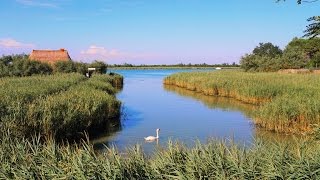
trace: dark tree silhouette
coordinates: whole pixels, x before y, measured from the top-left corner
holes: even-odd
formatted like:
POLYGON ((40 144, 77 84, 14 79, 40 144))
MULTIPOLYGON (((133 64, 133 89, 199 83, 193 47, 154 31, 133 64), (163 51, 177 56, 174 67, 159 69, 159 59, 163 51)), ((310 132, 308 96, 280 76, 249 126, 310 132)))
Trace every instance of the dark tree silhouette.
POLYGON ((304 37, 314 38, 319 36, 320 34, 320 16, 314 16, 308 19, 308 21, 312 23, 308 25, 306 30, 303 32, 305 33, 304 37))

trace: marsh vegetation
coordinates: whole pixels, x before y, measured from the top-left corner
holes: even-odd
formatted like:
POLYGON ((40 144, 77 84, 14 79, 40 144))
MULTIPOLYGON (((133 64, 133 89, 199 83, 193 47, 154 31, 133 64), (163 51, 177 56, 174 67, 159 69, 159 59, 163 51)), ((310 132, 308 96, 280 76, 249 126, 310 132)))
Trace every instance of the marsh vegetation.
POLYGON ((284 132, 303 133, 312 131, 314 125, 319 125, 320 119, 320 88, 320 82, 318 74, 290 74, 268 73, 249 73, 238 71, 220 71, 218 72, 204 72, 182 73, 174 74, 164 79, 164 83, 177 86, 208 95, 230 97, 240 100, 244 102, 253 104, 260 105, 254 112, 254 120, 256 124, 269 130, 280 132, 284 132))
POLYGON ((124 152, 119 152, 113 148, 109 148, 103 153, 96 153, 93 148, 88 142, 84 141, 80 144, 76 145, 69 144, 59 145, 52 139, 48 139, 42 144, 37 137, 31 140, 13 139, 9 134, 0 139, 0 178, 7 179, 117 179, 292 179, 318 179, 320 176, 319 166, 320 158, 320 144, 313 141, 306 141, 292 144, 276 143, 278 142, 269 143, 257 141, 249 147, 246 147, 229 142, 224 142, 211 140, 204 144, 197 143, 194 147, 190 148, 185 146, 181 143, 169 141, 166 148, 158 147, 152 155, 146 155, 143 150, 139 145, 129 148, 124 152))
POLYGON ((121 103, 115 98, 116 86, 122 86, 122 77, 118 75, 96 75, 88 79, 79 74, 54 74, 56 75, 44 76, 18 77, 10 78, 0 78, 0 95, 1 99, 0 104, 1 109, 0 114, 0 125, 2 133, 9 131, 12 136, 23 137, 29 137, 33 135, 39 134, 43 136, 52 136, 59 139, 77 136, 79 132, 81 133, 89 128, 109 121, 114 118, 119 117, 121 103))

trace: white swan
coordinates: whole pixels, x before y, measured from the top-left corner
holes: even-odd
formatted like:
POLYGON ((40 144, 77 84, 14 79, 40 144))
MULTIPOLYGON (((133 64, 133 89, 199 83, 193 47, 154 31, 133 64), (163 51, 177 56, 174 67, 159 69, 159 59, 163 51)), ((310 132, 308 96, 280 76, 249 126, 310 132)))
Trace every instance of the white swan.
POLYGON ((147 141, 153 141, 159 138, 159 133, 160 129, 158 129, 160 128, 156 129, 156 137, 152 136, 145 137, 143 138, 147 141))

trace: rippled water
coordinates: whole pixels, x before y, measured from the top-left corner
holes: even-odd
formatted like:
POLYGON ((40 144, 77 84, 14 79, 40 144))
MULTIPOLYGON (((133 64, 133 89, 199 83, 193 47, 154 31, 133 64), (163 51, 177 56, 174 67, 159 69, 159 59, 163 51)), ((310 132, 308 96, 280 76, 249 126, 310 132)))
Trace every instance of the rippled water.
POLYGON ((194 92, 172 86, 163 85, 163 78, 173 73, 184 71, 204 71, 202 70, 150 70, 111 70, 124 76, 124 86, 122 91, 118 93, 117 98, 123 102, 123 114, 121 118, 121 124, 112 128, 112 132, 101 136, 93 141, 97 149, 103 149, 103 143, 107 146, 116 146, 119 150, 123 150, 127 147, 137 144, 141 144, 146 152, 152 151, 157 144, 161 145, 165 145, 169 139, 174 140, 178 140, 188 145, 192 145, 197 140, 204 142, 210 138, 221 139, 231 139, 237 142, 250 144, 255 136, 264 136, 263 133, 255 128, 250 118, 250 114, 255 107, 229 98, 207 96, 194 92), (160 140, 150 143, 144 141, 144 137, 151 135, 156 136, 155 132, 156 128, 160 128, 160 140))

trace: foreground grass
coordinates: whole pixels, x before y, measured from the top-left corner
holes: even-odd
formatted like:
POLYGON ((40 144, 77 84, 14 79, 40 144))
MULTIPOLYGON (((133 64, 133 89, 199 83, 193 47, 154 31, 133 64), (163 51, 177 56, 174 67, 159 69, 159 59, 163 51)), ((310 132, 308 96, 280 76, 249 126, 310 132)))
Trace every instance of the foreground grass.
POLYGON ((212 140, 205 144, 198 144, 191 148, 187 148, 183 145, 179 143, 168 142, 167 148, 158 148, 153 155, 147 155, 143 153, 139 145, 128 149, 125 153, 120 154, 113 148, 107 149, 105 153, 95 153, 92 146, 88 143, 83 141, 80 145, 72 145, 68 144, 60 145, 56 144, 54 140, 48 139, 42 144, 39 137, 32 140, 11 139, 9 135, 4 135, 0 141, 0 179, 320 179, 320 144, 312 141, 296 144, 287 145, 282 143, 265 143, 257 142, 248 148, 241 147, 232 143, 220 142, 212 140))
POLYGON ((259 125, 267 129, 279 132, 295 132, 293 133, 310 132, 314 125, 319 125, 320 121, 320 80, 319 75, 313 74, 289 74, 267 73, 247 73, 239 71, 219 71, 217 72, 199 72, 177 73, 165 78, 164 83, 170 85, 174 85, 208 95, 231 97, 247 103, 262 105, 254 111, 254 121, 259 125))
POLYGON ((92 127, 108 123, 111 119, 119 117, 120 113, 120 107, 121 103, 115 98, 116 86, 122 85, 122 77, 118 75, 96 75, 88 79, 79 74, 60 74, 48 76, 35 76, 23 78, 8 78, 0 79, 0 84, 4 85, 0 87, 0 96, 2 100, 0 103, 1 110, 0 115, 0 127, 2 131, 9 129, 12 135, 22 137, 29 137, 35 134, 40 134, 44 136, 52 136, 56 138, 67 138, 77 136, 79 133, 92 127))

